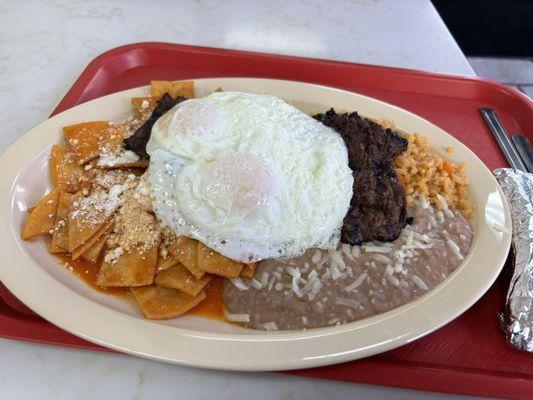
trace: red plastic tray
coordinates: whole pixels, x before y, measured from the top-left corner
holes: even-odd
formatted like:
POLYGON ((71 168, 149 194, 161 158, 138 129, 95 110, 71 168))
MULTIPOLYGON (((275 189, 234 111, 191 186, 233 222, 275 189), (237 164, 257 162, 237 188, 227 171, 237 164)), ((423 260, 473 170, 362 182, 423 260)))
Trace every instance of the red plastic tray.
MULTIPOLYGON (((533 139, 533 104, 529 98, 512 89, 496 83, 474 78, 450 76, 398 69, 329 61, 161 43, 141 43, 115 48, 92 61, 54 111, 52 115, 89 100, 124 89, 148 84, 151 79, 174 80, 207 77, 223 77, 240 76, 277 78, 317 83, 344 89, 381 99, 421 115, 457 137, 478 155, 490 169, 507 165, 495 141, 479 115, 478 107, 491 107, 497 111, 509 132, 527 134, 533 139)), ((521 399, 533 398, 533 356, 508 347, 497 324, 496 314, 503 302, 506 285, 501 277, 477 304, 459 318, 429 336, 390 352, 366 359, 333 366, 290 372, 306 376, 452 393, 521 399)), ((17 339, 99 350, 103 348, 66 333, 32 313, 0 284, 0 336, 17 339)))

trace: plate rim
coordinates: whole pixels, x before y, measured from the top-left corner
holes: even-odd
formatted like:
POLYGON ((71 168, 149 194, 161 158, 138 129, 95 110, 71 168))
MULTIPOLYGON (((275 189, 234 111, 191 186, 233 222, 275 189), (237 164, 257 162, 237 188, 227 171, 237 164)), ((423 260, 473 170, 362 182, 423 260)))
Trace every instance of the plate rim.
MULTIPOLYGON (((20 281, 4 266, 11 263, 3 263, 0 267, 0 279, 6 286, 18 298, 43 317, 67 331, 92 342, 124 352, 158 360, 181 364, 201 367, 236 370, 253 370, 257 371, 307 368, 337 363, 354 359, 354 353, 359 351, 358 358, 386 351, 417 339, 430 333, 453 320, 469 308, 487 291, 497 278, 505 261, 510 246, 511 236, 506 236, 503 244, 505 256, 495 264, 500 264, 490 278, 485 281, 484 288, 470 298, 468 302, 439 323, 434 323, 432 328, 405 335, 381 344, 377 348, 348 350, 340 353, 303 358, 298 360, 272 361, 267 364, 251 365, 247 362, 234 362, 233 366, 211 361, 199 361, 161 354, 156 355, 145 350, 135 349, 133 344, 125 346, 102 338, 98 335, 92 334, 50 312, 39 305, 31 294, 20 289, 20 281)), ((163 330, 178 330, 181 335, 207 340, 221 340, 258 343, 257 342, 279 343, 291 340, 311 340, 315 338, 325 338, 352 331, 353 325, 361 325, 355 331, 404 313, 403 311, 418 307, 431 299, 456 279, 450 276, 443 283, 421 298, 384 313, 338 327, 328 327, 305 331, 306 337, 302 339, 302 331, 280 332, 257 335, 250 335, 250 339, 239 335, 190 333, 177 328, 138 319, 118 312, 85 298, 77 293, 75 295, 97 306, 141 324, 149 332, 154 331, 148 326, 157 326, 163 330)), ((505 220, 504 227, 509 228, 510 218, 509 208, 500 187, 490 172, 474 153, 447 132, 424 118, 392 104, 367 96, 345 90, 327 86, 288 80, 253 78, 237 78, 219 78, 193 79, 197 81, 213 81, 223 85, 223 81, 237 81, 258 82, 287 85, 301 85, 357 97, 406 114, 409 118, 430 126, 447 135, 470 153, 490 176, 502 201, 505 220)), ((0 157, 0 166, 8 162, 8 158, 16 155, 18 150, 31 137, 36 136, 45 124, 50 124, 61 119, 65 115, 106 100, 124 97, 130 92, 145 90, 150 86, 143 86, 107 95, 76 106, 62 112, 34 127, 9 147, 0 157)), ((22 248, 16 239, 18 235, 6 214, 5 201, 0 201, 0 212, 3 223, 0 232, 9 233, 15 247, 28 258, 28 254, 22 248)), ((35 159, 35 153, 30 160, 17 160, 23 166, 0 177, 0 188, 8 189, 10 194, 23 168, 35 159)), ((45 272, 38 263, 30 260, 38 270, 45 272)), ((472 255, 471 251, 462 265, 467 265, 472 255)), ((5 248, 7 243, 1 243, 0 249, 5 248)), ((455 271, 452 276, 458 275, 460 271, 455 271)), ((9 195, 9 201, 13 201, 13 196, 9 195)), ((58 285, 65 287, 60 282, 56 281, 58 285)), ((49 145, 56 142, 50 141, 49 145)))

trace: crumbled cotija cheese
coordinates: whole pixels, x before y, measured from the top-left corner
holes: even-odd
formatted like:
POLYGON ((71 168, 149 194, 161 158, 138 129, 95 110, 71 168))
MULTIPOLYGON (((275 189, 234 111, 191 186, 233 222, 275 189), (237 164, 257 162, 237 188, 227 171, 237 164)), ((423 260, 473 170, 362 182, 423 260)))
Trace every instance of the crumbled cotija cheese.
POLYGON ((152 205, 149 197, 144 195, 136 196, 137 190, 134 188, 128 190, 122 195, 120 208, 116 215, 112 234, 109 237, 107 243, 109 247, 121 247, 128 251, 134 248, 142 252, 151 248, 159 242, 161 237, 161 233, 155 217, 152 213, 152 205))
POLYGON ((102 190, 97 190, 87 197, 83 197, 78 201, 73 202, 74 211, 69 215, 74 219, 78 221, 81 225, 88 226, 92 226, 102 224, 115 211, 118 206, 118 199, 110 197, 109 194, 102 190))
POLYGON ((97 164, 100 167, 113 167, 119 165, 124 165, 136 162, 140 160, 140 157, 135 153, 129 150, 122 149, 119 153, 102 153, 99 158, 97 164))
POLYGON ((105 263, 110 263, 112 264, 116 262, 124 252, 124 250, 121 246, 116 248, 112 249, 107 252, 104 258, 105 263))
POLYGON ((113 170, 93 170, 94 177, 90 177, 96 184, 98 186, 107 190, 116 185, 124 184, 128 179, 133 179, 129 176, 132 175, 126 170, 118 169, 113 170))

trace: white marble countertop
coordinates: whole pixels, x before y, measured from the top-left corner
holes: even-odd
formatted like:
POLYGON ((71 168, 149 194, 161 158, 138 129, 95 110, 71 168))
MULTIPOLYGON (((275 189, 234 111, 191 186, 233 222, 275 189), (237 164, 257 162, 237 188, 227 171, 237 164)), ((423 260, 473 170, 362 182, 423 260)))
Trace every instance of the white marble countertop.
MULTIPOLYGON (((3 0, 0 6, 0 152, 32 127, 46 118, 90 60, 106 50, 128 43, 146 41, 162 41, 269 52, 419 69, 452 74, 474 75, 471 67, 429 1, 423 0, 280 1, 171 1, 145 2, 124 0, 80 1, 20 1, 3 0)), ((55 399, 172 398, 202 399, 217 398, 240 399, 319 399, 420 399, 453 397, 439 394, 310 379, 274 374, 209 371, 169 365, 123 355, 108 354, 12 341, 0 339, 0 399, 51 398, 55 399)))

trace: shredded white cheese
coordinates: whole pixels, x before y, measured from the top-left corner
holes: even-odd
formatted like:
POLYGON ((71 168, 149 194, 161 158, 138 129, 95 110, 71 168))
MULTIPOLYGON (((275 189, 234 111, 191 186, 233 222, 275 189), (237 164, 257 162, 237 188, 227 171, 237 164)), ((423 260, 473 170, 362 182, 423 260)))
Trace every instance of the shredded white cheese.
POLYGON ((453 212, 449 209, 444 209, 444 214, 449 218, 453 218, 454 216, 453 212))
POLYGON ((320 250, 316 250, 311 259, 312 263, 317 264, 320 262, 321 258, 321 252, 320 250))
POLYGON ((317 277, 318 275, 317 271, 316 270, 312 270, 308 275, 308 281, 309 281, 317 277))
POLYGON ((243 280, 240 278, 234 278, 236 279, 231 279, 231 281, 234 285, 236 287, 241 291, 244 291, 249 290, 249 286, 245 284, 243 280))
POLYGON ((362 273, 353 283, 349 285, 344 288, 346 292, 352 292, 356 290, 364 281, 367 277, 368 276, 366 273, 362 273))
POLYGON ((330 264, 342 268, 340 269, 344 269, 346 266, 344 261, 342 257, 339 252, 335 251, 328 251, 328 254, 330 258, 330 264))
POLYGON ((407 238, 406 243, 407 246, 411 246, 413 242, 414 236, 414 231, 409 230, 407 238))
POLYGON ((253 278, 248 282, 250 282, 250 286, 258 290, 262 289, 262 283, 257 280, 253 278))
POLYGON ((250 315, 248 314, 237 314, 231 313, 224 308, 223 310, 224 316, 228 321, 234 322, 238 322, 243 323, 250 322, 250 315))
POLYGON ((460 260, 463 260, 464 258, 460 251, 460 249, 458 245, 452 240, 447 238, 446 243, 447 246, 453 254, 460 260))
POLYGON ((289 266, 287 269, 286 268, 288 274, 294 278, 299 278, 301 275, 300 271, 298 269, 289 266))
POLYGON ((395 272, 393 267, 389 265, 389 266, 386 267, 385 276, 388 281, 395 286, 399 286, 400 280, 393 275, 394 273, 395 272))
POLYGON ((389 247, 382 246, 368 245, 364 245, 360 247, 366 252, 369 253, 389 253, 393 250, 389 247))
POLYGON ((427 284, 417 275, 413 275, 412 278, 413 282, 421 289, 423 290, 427 290, 428 288, 427 284))
POLYGON ((270 331, 277 331, 278 329, 277 324, 274 322, 268 322, 263 325, 265 329, 265 330, 270 331))
POLYGON ((373 256, 373 259, 377 261, 381 262, 385 264, 392 264, 392 260, 388 257, 385 256, 381 254, 377 254, 373 256))
POLYGON ((352 254, 351 251, 350 245, 343 243, 341 247, 342 249, 342 251, 347 258, 352 261, 355 261, 355 259, 352 254))
POLYGON ((266 290, 270 291, 272 288, 276 279, 274 276, 273 276, 269 282, 268 285, 268 289, 266 290))
POLYGON ((269 274, 268 272, 263 272, 262 277, 261 275, 261 280, 260 280, 262 288, 263 287, 267 287, 268 284, 269 274))
POLYGON ((314 299, 319 292, 323 285, 323 284, 320 280, 316 279, 315 281, 314 279, 309 295, 308 293, 308 298, 311 302, 314 299))
POLYGON ((352 308, 357 308, 360 304, 356 301, 352 299, 342 298, 338 297, 337 299, 336 297, 335 303, 338 305, 346 306, 352 308))

